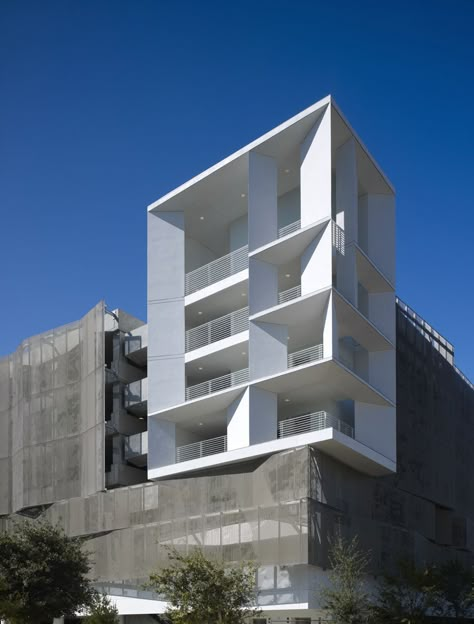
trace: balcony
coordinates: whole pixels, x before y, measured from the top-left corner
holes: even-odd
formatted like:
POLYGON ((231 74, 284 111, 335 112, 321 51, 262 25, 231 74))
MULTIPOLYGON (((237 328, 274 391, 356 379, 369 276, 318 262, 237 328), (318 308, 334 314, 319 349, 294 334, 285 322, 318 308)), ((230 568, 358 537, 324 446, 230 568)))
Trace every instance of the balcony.
POLYGON ((323 358, 323 344, 319 344, 288 354, 288 368, 291 368, 310 363, 311 362, 319 360, 323 358))
POLYGON ((185 279, 185 295, 189 295, 209 286, 248 268, 248 246, 243 247, 217 259, 186 274, 185 279))
POLYGON ((306 414, 283 420, 278 423, 278 438, 283 438, 328 428, 332 428, 354 439, 354 429, 346 423, 324 411, 319 411, 312 413, 306 414))
POLYGON ((301 295, 301 285, 298 285, 291 288, 281 292, 278 295, 278 303, 279 305, 300 297, 301 295))
POLYGON ((301 229, 301 222, 302 221, 298 220, 294 222, 280 228, 279 227, 278 234, 278 239, 282 238, 297 231, 297 230, 301 229))
POLYGON ((139 433, 124 437, 124 459, 129 462, 139 467, 142 467, 146 465, 148 450, 148 433, 147 431, 139 433))
POLYGON ((247 368, 232 372, 224 375, 186 388, 186 399, 187 401, 211 394, 228 388, 248 382, 249 378, 249 369, 247 368))
POLYGON ((212 455, 224 452, 227 450, 227 435, 217 437, 181 446, 176 448, 176 462, 179 463, 212 455))
POLYGON ((124 388, 123 403, 126 410, 129 412, 138 416, 146 416, 147 411, 148 389, 148 378, 143 378, 145 379, 135 381, 128 384, 124 388))
POLYGON ((224 339, 241 332, 248 330, 249 326, 248 313, 248 306, 239 310, 235 311, 191 329, 186 332, 185 344, 186 352, 191 351, 224 339))

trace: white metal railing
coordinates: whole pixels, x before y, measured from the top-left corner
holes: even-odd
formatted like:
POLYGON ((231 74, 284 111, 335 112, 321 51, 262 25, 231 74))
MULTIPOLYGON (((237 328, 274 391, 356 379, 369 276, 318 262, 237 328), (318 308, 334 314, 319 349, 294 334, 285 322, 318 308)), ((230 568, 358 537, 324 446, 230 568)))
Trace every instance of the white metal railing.
POLYGON ((278 294, 278 304, 281 304, 297 298, 301 296, 301 284, 291 288, 287 290, 283 291, 278 294))
POLYGON ((278 234, 278 238, 281 238, 294 232, 300 229, 301 227, 301 222, 302 221, 298 220, 294 222, 280 228, 279 227, 278 234))
POLYGON ((189 400, 203 396, 240 384, 247 382, 249 378, 249 368, 233 372, 227 374, 186 388, 186 400, 189 400))
POLYGON ((188 295, 226 278, 247 268, 248 268, 248 246, 244 246, 239 249, 232 252, 194 270, 186 274, 185 279, 185 294, 188 295))
POLYGON ((176 448, 176 462, 178 463, 211 455, 224 452, 227 450, 227 435, 217 437, 181 446, 176 448))
POLYGON ((332 221, 332 243, 336 250, 343 255, 345 254, 345 232, 341 227, 337 225, 335 221, 332 221))
POLYGON ((319 360, 323 358, 323 344, 319 344, 288 354, 288 368, 299 366, 310 362, 319 360))
POLYGON ((333 428, 350 437, 354 438, 354 429, 346 423, 324 411, 320 411, 312 413, 306 414, 280 421, 278 424, 278 438, 286 437, 317 430, 328 428, 333 428))
POLYGON ((248 306, 239 310, 235 311, 186 331, 185 342, 186 352, 205 346, 246 330, 249 326, 248 311, 248 306))

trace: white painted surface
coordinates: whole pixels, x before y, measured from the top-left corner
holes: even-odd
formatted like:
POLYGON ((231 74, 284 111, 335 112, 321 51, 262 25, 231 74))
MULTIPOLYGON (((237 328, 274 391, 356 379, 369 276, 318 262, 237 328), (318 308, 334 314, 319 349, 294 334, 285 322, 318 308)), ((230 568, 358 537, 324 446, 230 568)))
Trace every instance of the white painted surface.
POLYGON ((235 399, 227 409, 227 448, 229 451, 249 446, 250 441, 249 406, 249 388, 246 388, 242 394, 236 399, 235 399))
POLYGON ((329 221, 323 229, 306 248, 301 257, 301 292, 302 296, 332 285, 332 241, 331 224, 329 221))
POLYGON ((272 264, 254 258, 250 258, 249 263, 249 314, 252 315, 278 304, 278 267, 272 264))
POLYGON ((303 227, 321 219, 331 217, 331 108, 329 105, 316 123, 305 140, 301 148, 301 167, 300 172, 301 194, 301 226, 303 227))
POLYGON ((356 161, 356 150, 354 137, 352 137, 337 149, 335 160, 335 191, 336 223, 344 230, 346 242, 354 241, 358 241, 357 227, 358 229, 358 185, 356 161))
POLYGON ((229 252, 237 250, 244 246, 248 245, 248 217, 249 216, 245 215, 231 222, 229 229, 229 252))
POLYGON ((396 461, 396 409, 393 407, 384 407, 355 401, 354 408, 355 434, 356 440, 383 455, 395 463, 396 461))
POLYGON ((277 178, 278 174, 276 161, 272 158, 252 151, 249 155, 248 191, 249 249, 253 250, 277 238, 277 178))
POLYGON ((255 379, 283 371, 288 368, 287 360, 288 352, 288 326, 256 321, 250 321, 249 339, 249 365, 250 379, 255 379))

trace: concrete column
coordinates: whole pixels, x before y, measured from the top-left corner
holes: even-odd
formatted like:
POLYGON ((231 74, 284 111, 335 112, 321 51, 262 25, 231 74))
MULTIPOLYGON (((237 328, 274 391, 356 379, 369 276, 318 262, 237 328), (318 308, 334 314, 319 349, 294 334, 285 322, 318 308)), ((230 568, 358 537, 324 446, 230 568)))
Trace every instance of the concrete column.
POLYGON ((277 394, 258 388, 250 387, 227 408, 227 450, 233 450, 276 439, 277 435, 277 394))
POLYGON ((337 252, 335 253, 336 269, 336 287, 342 295, 356 307, 358 307, 358 282, 356 256, 356 251, 354 245, 350 245, 345 247, 344 254, 337 252))
POLYGON ((307 136, 301 147, 301 166, 300 173, 301 195, 301 226, 304 227, 321 219, 331 217, 332 193, 331 168, 331 107, 328 106, 307 136))
POLYGON ((185 401, 185 371, 184 354, 185 320, 184 309, 185 279, 185 254, 184 215, 181 211, 167 213, 148 213, 148 325, 149 329, 148 358, 148 376, 149 382, 148 413, 185 401))
POLYGON ((287 369, 288 345, 288 327, 284 325, 262 322, 251 321, 249 329, 249 372, 251 380, 281 372, 287 369))
POLYGON ((343 229, 345 233, 345 244, 358 240, 358 185, 356 159, 355 139, 351 138, 337 150, 335 160, 336 169, 335 186, 336 221, 337 225, 343 229))
POLYGON ((274 265, 254 258, 249 258, 249 314, 252 315, 278 304, 278 267, 274 265))
POLYGON ((278 176, 277 163, 273 158, 253 152, 249 153, 248 222, 249 252, 259 247, 273 241, 277 238, 278 224, 277 197, 277 180, 278 176))
POLYGON ((387 278, 395 285, 395 199, 393 195, 373 194, 369 194, 360 199, 360 209, 363 213, 366 230, 366 245, 365 250, 368 256, 387 278))
POLYGON ((323 230, 308 246, 301 256, 301 294, 305 295, 310 293, 332 285, 332 241, 331 224, 329 221, 323 230))
POLYGON ((323 334, 323 358, 333 358, 337 359, 339 354, 338 343, 338 326, 332 291, 330 292, 328 298, 325 315, 323 334))

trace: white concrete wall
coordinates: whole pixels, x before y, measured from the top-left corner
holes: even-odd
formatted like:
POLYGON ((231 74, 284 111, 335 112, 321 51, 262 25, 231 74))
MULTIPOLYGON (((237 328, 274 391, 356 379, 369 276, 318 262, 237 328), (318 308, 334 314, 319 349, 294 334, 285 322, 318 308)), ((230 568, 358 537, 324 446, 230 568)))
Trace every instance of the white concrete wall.
POLYGON ((278 197, 278 228, 280 228, 295 222, 300 219, 300 188, 298 187, 278 197))
POLYGON ((369 257, 374 263, 388 278, 393 285, 395 282, 395 199, 393 195, 371 194, 359 199, 362 210, 367 213, 367 247, 366 252, 369 257))
POLYGON ((278 301, 278 267, 272 264, 253 258, 249 258, 249 314, 252 315, 277 305, 278 301))
POLYGON ((355 142, 354 138, 350 138, 347 142, 337 149, 335 157, 335 193, 336 223, 345 231, 345 242, 347 244, 358 239, 357 233, 358 225, 358 182, 357 175, 355 142))
POLYGON ((184 309, 184 262, 185 258, 184 217, 182 211, 168 213, 148 213, 148 319, 149 333, 148 356, 148 377, 149 381, 148 404, 149 413, 184 401, 185 394, 184 353, 185 320, 184 309))
POLYGON ((148 420, 148 470, 152 470, 157 468, 175 463, 176 459, 176 424, 165 420, 158 420, 152 416, 148 420))
POLYGON ((337 253, 335 255, 336 267, 336 287, 342 295, 356 307, 358 307, 358 279, 357 274, 356 251, 354 244, 345 248, 345 254, 337 253))
POLYGON ((230 224, 229 229, 229 252, 235 251, 248 244, 248 215, 243 215, 243 216, 235 220, 230 224))
POLYGON ((277 235, 277 221, 278 217, 277 206, 277 163, 273 158, 252 152, 249 155, 248 192, 248 208, 249 250, 252 251, 276 239, 277 235))
POLYGON ((277 439, 277 394, 257 388, 249 387, 227 408, 227 450, 233 450, 268 441, 277 439))
POLYGON ((395 292, 387 292, 383 293, 368 293, 368 318, 385 336, 395 344, 396 338, 396 315, 395 292))
POLYGON ((332 190, 331 169, 332 165, 331 146, 331 109, 329 105, 323 114, 309 133, 301 147, 301 166, 300 173, 301 195, 301 228, 322 219, 331 217, 332 190))
POLYGON ((288 326, 263 322, 251 321, 249 329, 249 369, 250 379, 256 379, 277 373, 287 369, 288 341, 288 326))
POLYGON ((369 370, 368 379, 370 384, 385 395, 390 401, 395 402, 396 398, 396 354, 394 348, 386 351, 369 352, 369 370))
POLYGON ((189 237, 186 237, 185 244, 185 272, 187 273, 204 265, 216 259, 217 255, 211 250, 203 245, 198 241, 189 237))
POLYGON ((333 298, 332 291, 329 296, 325 312, 325 316, 323 332, 323 357, 328 358, 332 357, 337 359, 339 355, 338 330, 337 318, 333 298))
POLYGON ((331 224, 329 221, 326 227, 315 238, 308 246, 303 253, 301 257, 301 294, 305 295, 310 293, 332 285, 332 243, 331 224))

